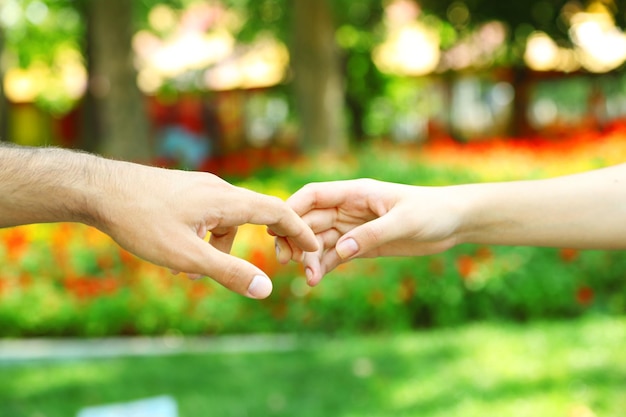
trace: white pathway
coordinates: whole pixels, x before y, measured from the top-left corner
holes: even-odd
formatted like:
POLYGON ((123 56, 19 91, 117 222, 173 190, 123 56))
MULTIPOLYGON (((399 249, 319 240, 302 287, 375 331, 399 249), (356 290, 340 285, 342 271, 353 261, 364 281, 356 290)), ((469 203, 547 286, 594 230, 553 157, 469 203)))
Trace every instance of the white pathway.
POLYGON ((240 336, 196 337, 177 336, 81 339, 0 339, 0 366, 14 363, 47 360, 66 360, 128 356, 156 356, 173 355, 187 353, 226 353, 292 351, 303 346, 299 338, 293 335, 244 335, 240 336))

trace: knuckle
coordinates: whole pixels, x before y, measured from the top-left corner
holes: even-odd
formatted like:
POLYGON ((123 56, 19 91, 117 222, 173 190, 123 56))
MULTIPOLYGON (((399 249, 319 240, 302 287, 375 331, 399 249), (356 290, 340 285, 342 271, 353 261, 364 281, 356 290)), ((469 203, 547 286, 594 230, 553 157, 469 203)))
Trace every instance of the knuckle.
POLYGON ((220 273, 220 277, 214 277, 214 279, 218 280, 222 285, 229 289, 234 290, 242 290, 244 285, 241 285, 241 277, 242 275, 239 267, 233 263, 229 263, 220 273))
POLYGON ((266 195, 267 201, 271 206, 282 210, 286 209, 286 206, 284 201, 280 198, 276 196, 267 196, 266 195))
POLYGON ((320 183, 316 182, 312 182, 304 185, 301 189, 302 191, 307 192, 313 192, 319 188, 320 183))
POLYGON ((364 236, 367 242, 377 242, 381 239, 383 235, 383 231, 379 224, 372 224, 368 227, 364 228, 364 236))
POLYGON ((191 259, 185 258, 181 258, 183 259, 180 259, 175 268, 178 271, 183 272, 187 274, 199 274, 199 270, 197 267, 197 263, 195 262, 191 259))
POLYGON ((366 189, 372 188, 376 186, 378 182, 377 180, 370 178, 362 178, 357 180, 359 183, 359 185, 366 189))

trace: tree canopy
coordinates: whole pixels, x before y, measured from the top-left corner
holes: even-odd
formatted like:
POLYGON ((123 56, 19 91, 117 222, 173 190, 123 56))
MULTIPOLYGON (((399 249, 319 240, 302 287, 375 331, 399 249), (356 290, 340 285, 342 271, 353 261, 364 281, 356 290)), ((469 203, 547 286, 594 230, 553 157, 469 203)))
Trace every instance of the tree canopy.
MULTIPOLYGON (((132 13, 133 31, 153 31, 158 36, 167 36, 166 30, 155 29, 153 19, 155 9, 168 10, 177 16, 199 4, 224 7, 229 10, 229 30, 240 44, 251 43, 267 34, 290 47, 291 69, 285 79, 296 88, 291 96, 301 104, 300 112, 315 113, 316 117, 301 116, 312 138, 330 138, 338 135, 330 130, 315 130, 340 113, 344 113, 354 138, 364 137, 365 115, 375 98, 390 93, 389 81, 404 76, 415 78, 425 74, 488 69, 495 67, 530 67, 534 70, 571 72, 581 70, 603 72, 622 69, 626 60, 626 52, 607 63, 598 62, 609 54, 626 48, 626 0, 535 0, 508 2, 496 0, 319 0, 140 0, 132 3, 125 13, 132 13), (407 72, 398 71, 397 67, 381 65, 381 55, 409 56, 407 72), (383 47, 395 36, 404 49, 396 45, 387 52, 383 47), (465 62, 468 51, 478 55, 474 62, 465 62), (595 27, 583 26, 580 16, 586 16, 595 27), (539 51, 538 57, 529 57, 530 46, 539 51), (409 27, 405 34, 398 31, 402 25, 409 27), (344 96, 339 98, 333 91, 341 91, 344 96), (331 105, 323 100, 333 96, 331 105), (302 19, 302 9, 310 13, 302 19), (454 63, 461 58, 465 59, 463 64, 454 63), (423 62, 427 57, 432 61, 427 65, 423 62)), ((53 113, 62 114, 82 100, 91 67, 88 12, 99 0, 3 0, 0 6, 0 27, 4 32, 2 64, 11 85, 24 86, 25 72, 29 72, 31 83, 39 83, 36 96, 24 98, 33 99, 53 113)), ((185 77, 195 85, 202 68, 196 68, 197 75, 185 77)), ((342 129, 336 121, 329 124, 328 129, 342 129)), ((183 84, 178 80, 169 86, 180 89, 183 84)))

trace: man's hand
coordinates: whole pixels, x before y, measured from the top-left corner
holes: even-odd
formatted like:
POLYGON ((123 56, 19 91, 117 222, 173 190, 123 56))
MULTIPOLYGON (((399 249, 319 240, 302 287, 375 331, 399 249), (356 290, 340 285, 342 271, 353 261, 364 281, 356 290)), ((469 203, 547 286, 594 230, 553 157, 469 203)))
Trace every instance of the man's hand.
POLYGON ((102 204, 94 218, 98 219, 95 225, 109 235, 121 246, 147 261, 195 276, 208 276, 235 292, 254 298, 265 298, 272 292, 272 283, 262 270, 248 262, 229 255, 239 225, 248 223, 268 226, 274 235, 290 239, 294 246, 304 251, 315 251, 318 247, 314 234, 287 204, 278 198, 265 195, 234 186, 211 174, 160 169, 119 162, 127 172, 119 179, 124 182, 117 187, 123 192, 112 190, 103 194, 102 204), (210 232, 209 242, 203 239, 210 232))
POLYGON ((234 186, 211 174, 206 173, 169 170, 102 158, 85 153, 53 148, 32 148, 0 144, 0 228, 35 223, 62 222, 80 222, 96 227, 111 236, 119 245, 147 261, 195 276, 209 276, 235 292, 254 298, 265 298, 272 292, 272 285, 265 273, 250 263, 229 255, 239 224, 249 223, 267 225, 272 234, 289 240, 297 251, 314 251, 318 249, 317 240, 309 227, 286 203, 279 199, 234 186), (211 232, 209 242, 203 239, 211 232))

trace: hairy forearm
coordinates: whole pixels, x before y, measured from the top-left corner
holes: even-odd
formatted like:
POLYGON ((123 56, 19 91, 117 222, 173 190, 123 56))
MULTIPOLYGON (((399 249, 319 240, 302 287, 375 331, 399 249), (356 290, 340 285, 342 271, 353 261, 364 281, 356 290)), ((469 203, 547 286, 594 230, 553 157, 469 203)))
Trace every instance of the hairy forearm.
POLYGON ((458 239, 461 242, 510 245, 524 245, 597 249, 626 249, 626 165, 619 165, 614 167, 573 175, 543 180, 469 185, 457 187, 457 192, 465 202, 458 239))
POLYGON ((104 169, 104 165, 113 162, 89 154, 60 149, 23 147, 0 144, 0 227, 6 227, 34 223, 58 222, 65 221, 93 224, 98 216, 97 208, 100 194, 98 184, 107 183, 104 178, 110 175, 109 170, 104 169))

